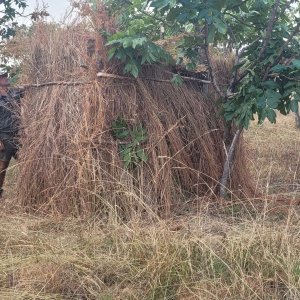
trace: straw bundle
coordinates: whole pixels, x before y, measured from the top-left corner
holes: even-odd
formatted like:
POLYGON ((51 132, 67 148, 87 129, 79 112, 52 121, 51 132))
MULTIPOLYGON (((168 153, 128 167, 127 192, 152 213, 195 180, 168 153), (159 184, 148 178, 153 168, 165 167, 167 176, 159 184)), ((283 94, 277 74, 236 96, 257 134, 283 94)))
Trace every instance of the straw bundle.
MULTIPOLYGON (((51 85, 29 90, 23 103, 23 123, 24 129, 18 177, 18 200, 21 205, 31 209, 62 214, 89 215, 96 212, 103 215, 117 214, 122 217, 129 217, 135 212, 148 210, 169 213, 174 205, 186 199, 212 195, 216 189, 223 168, 225 153, 222 140, 223 132, 223 124, 215 104, 217 97, 212 88, 196 81, 185 82, 180 88, 162 80, 170 79, 168 71, 158 67, 144 67, 140 79, 113 78, 97 78, 93 60, 86 53, 87 40, 91 37, 84 29, 76 28, 66 30, 55 28, 40 24, 35 29, 28 46, 29 55, 23 78, 28 83, 35 83, 71 81, 74 85, 51 85), (142 126, 147 132, 146 141, 140 145, 149 158, 130 169, 126 168, 121 158, 120 149, 122 142, 113 135, 112 126, 119 117, 131 128, 142 126), (88 69, 80 67, 83 63, 88 69)), ((232 190, 241 189, 245 191, 250 187, 248 180, 243 152, 238 150, 231 185, 232 190)), ((217 58, 214 63, 217 75, 221 83, 226 81, 231 62, 217 58)), ((106 64, 104 48, 97 51, 103 55, 103 71, 110 74, 123 75, 121 66, 106 64)))

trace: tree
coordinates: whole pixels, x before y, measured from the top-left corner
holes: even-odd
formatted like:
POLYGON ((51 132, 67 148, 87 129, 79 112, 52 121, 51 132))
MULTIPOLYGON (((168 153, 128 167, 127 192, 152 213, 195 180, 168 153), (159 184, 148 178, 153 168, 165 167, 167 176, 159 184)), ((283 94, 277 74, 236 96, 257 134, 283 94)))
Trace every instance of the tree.
POLYGON ((11 68, 8 63, 9 63, 10 59, 9 55, 4 54, 4 49, 7 41, 13 36, 14 36, 18 27, 18 22, 16 22, 16 16, 21 15, 26 6, 26 0, 0 0, 0 11, 1 15, 0 20, 0 71, 8 72, 11 68))
MULTIPOLYGON (((298 112, 298 103, 300 99, 300 51, 299 34, 300 20, 299 16, 300 6, 298 1, 286 0, 141 0, 133 0, 132 2, 126 1, 127 20, 121 26, 121 31, 110 36, 108 44, 111 48, 109 54, 110 58, 121 60, 124 64, 124 72, 137 77, 142 64, 151 64, 160 62, 172 63, 172 56, 155 43, 159 26, 163 25, 168 35, 182 34, 182 38, 177 47, 177 63, 181 64, 185 61, 185 67, 189 70, 193 70, 201 60, 200 54, 205 53, 207 69, 211 82, 223 103, 220 108, 226 124, 224 142, 227 148, 227 159, 224 166, 223 175, 220 179, 220 196, 225 197, 228 178, 234 157, 235 147, 243 130, 248 128, 250 122, 256 115, 260 124, 267 118, 272 124, 276 122, 277 111, 285 115, 291 111, 298 112), (212 66, 210 52, 213 47, 217 48, 221 51, 230 51, 235 53, 235 64, 231 73, 231 80, 228 86, 224 87, 219 85, 212 66), (152 25, 156 30, 147 31, 147 20, 152 20, 152 25), (233 135, 232 126, 238 127, 233 135), (140 22, 140 26, 135 26, 136 22, 140 22)), ((108 6, 113 10, 112 2, 108 2, 108 6)), ((174 76, 173 81, 178 82, 178 76, 174 76)))
POLYGON ((23 11, 27 5, 25 0, 0 0, 0 10, 1 14, 0 21, 0 37, 1 41, 2 41, 9 38, 15 34, 15 30, 17 23, 15 20, 16 16, 20 14, 20 11, 23 11))
POLYGON ((6 49, 8 44, 11 39, 17 32, 27 34, 30 28, 23 24, 19 25, 17 18, 29 18, 33 21, 37 21, 46 17, 49 15, 44 6, 40 9, 36 8, 31 14, 24 15, 24 10, 27 5, 26 0, 0 0, 0 11, 1 15, 0 20, 0 70, 9 73, 11 82, 14 82, 17 78, 20 71, 18 58, 12 57, 8 50, 6 49))

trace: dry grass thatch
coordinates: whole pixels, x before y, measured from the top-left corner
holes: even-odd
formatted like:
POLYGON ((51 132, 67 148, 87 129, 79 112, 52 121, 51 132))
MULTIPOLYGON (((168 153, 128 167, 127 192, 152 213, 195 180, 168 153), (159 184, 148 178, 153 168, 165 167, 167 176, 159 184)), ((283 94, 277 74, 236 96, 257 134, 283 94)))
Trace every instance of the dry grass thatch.
MULTIPOLYGON (((133 212, 149 210, 169 213, 173 206, 187 199, 210 196, 216 191, 217 184, 222 172, 225 155, 222 139, 223 133, 223 124, 215 104, 217 97, 211 86, 203 86, 198 82, 187 82, 178 88, 169 83, 140 79, 134 80, 130 79, 96 78, 96 65, 94 57, 90 58, 86 52, 87 40, 93 36, 83 28, 77 27, 65 29, 38 23, 27 43, 29 56, 24 68, 23 81, 27 83, 38 83, 58 81, 90 82, 86 84, 74 85, 56 85, 30 89, 23 103, 23 117, 24 133, 22 140, 18 177, 18 200, 21 205, 31 209, 62 214, 87 215, 96 211, 106 215, 117 212, 122 216, 130 216, 133 212), (112 124, 119 117, 124 119, 130 127, 143 126, 147 132, 147 139, 141 146, 148 155, 147 161, 130 170, 124 167, 118 148, 121 141, 112 136, 112 124), (88 69, 82 68, 83 63, 88 69)), ((241 144, 235 162, 230 188, 235 191, 240 190, 247 191, 250 187, 248 174, 246 170, 243 149, 241 144)), ((214 67, 221 84, 227 81, 232 62, 219 57, 214 59, 214 67)), ((97 55, 103 57, 102 66, 104 72, 123 75, 121 66, 106 63, 104 45, 99 41, 97 55)), ((159 79, 169 79, 171 75, 160 67, 145 67, 142 73, 143 77, 159 79)))

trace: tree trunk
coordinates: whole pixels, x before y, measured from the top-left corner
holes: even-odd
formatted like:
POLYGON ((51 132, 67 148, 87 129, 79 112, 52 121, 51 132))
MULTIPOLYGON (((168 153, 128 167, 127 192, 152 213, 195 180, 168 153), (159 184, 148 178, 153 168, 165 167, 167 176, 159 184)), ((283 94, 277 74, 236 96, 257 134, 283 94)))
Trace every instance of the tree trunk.
POLYGON ((236 146, 239 140, 240 135, 242 131, 242 129, 238 129, 235 134, 232 141, 228 151, 227 150, 226 156, 227 154, 226 160, 224 165, 222 177, 220 181, 220 189, 219 196, 223 198, 225 198, 227 195, 227 183, 230 176, 231 169, 234 161, 234 157, 236 146))

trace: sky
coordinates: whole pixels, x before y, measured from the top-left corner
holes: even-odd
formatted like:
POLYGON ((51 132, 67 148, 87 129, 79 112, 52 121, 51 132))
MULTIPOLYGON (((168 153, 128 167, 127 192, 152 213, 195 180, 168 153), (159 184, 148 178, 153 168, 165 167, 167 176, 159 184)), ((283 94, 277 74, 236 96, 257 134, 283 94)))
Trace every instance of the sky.
POLYGON ((45 1, 39 0, 27 0, 28 7, 26 8, 25 13, 26 14, 32 13, 37 6, 37 4, 40 8, 43 7, 43 3, 48 7, 47 10, 51 17, 55 19, 56 21, 60 21, 64 15, 66 10, 70 5, 68 0, 43 0, 45 1))

